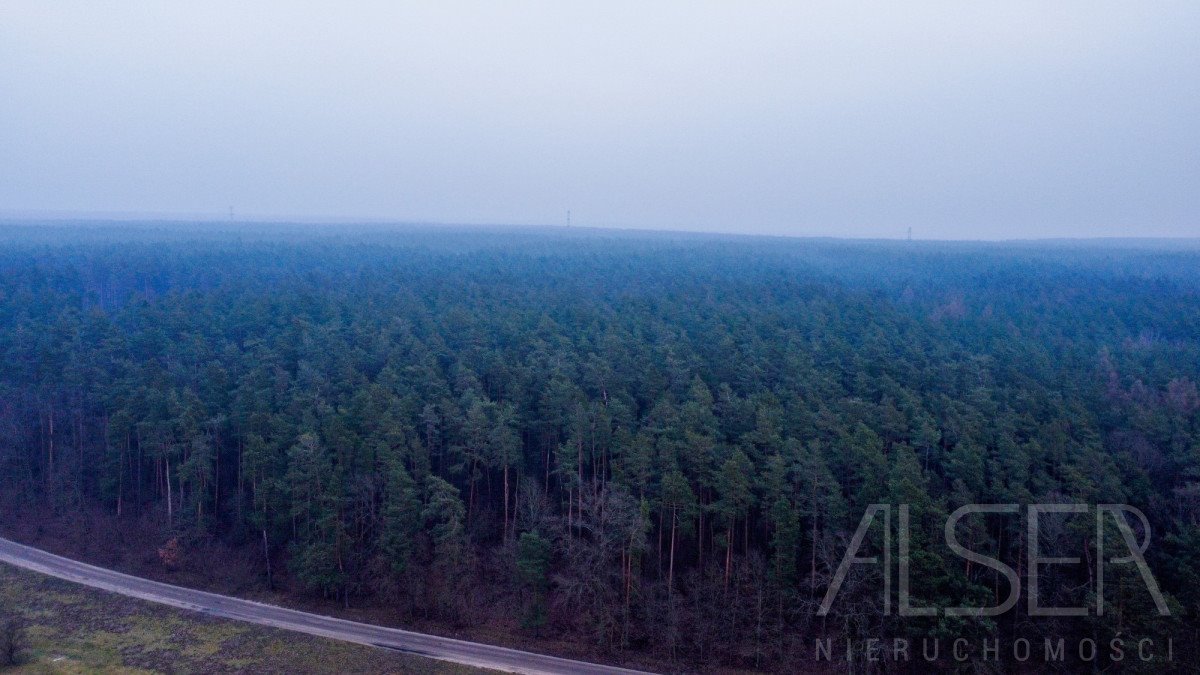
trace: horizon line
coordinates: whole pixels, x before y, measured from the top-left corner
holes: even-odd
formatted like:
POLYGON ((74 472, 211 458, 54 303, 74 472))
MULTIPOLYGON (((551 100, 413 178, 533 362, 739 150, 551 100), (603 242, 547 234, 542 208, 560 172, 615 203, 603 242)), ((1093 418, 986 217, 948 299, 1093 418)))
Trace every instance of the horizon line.
POLYGON ((231 226, 356 226, 524 229, 544 229, 564 231, 612 231, 632 233, 721 236, 756 238, 777 238, 799 240, 814 239, 868 242, 985 243, 1072 242, 1200 242, 1200 236, 1158 235, 1153 234, 1130 236, 1107 235, 994 238, 978 237, 972 238, 912 237, 904 227, 898 236, 861 236, 815 233, 739 232, 717 229, 674 228, 635 224, 552 223, 488 221, 463 221, 367 216, 317 216, 254 214, 225 216, 210 212, 99 211, 77 211, 0 209, 0 223, 34 226, 57 223, 81 225, 147 224, 231 226))

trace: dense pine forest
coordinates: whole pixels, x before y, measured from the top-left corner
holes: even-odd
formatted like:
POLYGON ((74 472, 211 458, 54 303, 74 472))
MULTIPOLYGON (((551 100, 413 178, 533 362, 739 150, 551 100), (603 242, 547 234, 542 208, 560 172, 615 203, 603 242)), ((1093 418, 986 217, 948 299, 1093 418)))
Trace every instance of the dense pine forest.
MULTIPOLYGON (((338 606, 385 608, 396 620, 495 625, 529 639, 571 641, 610 661, 638 660, 688 670, 712 664, 781 672, 814 667, 815 639, 834 638, 834 657, 845 660, 845 640, 944 637, 938 663, 954 667, 949 640, 966 637, 977 657, 983 640, 1066 638, 1066 657, 1048 668, 1078 669, 1080 639, 1096 640, 1105 670, 1112 637, 1130 639, 1121 668, 1164 669, 1136 658, 1136 641, 1151 637, 1161 658, 1171 637, 1174 666, 1199 663, 1200 559, 1200 244, 1127 241, 990 244, 808 240, 551 229, 9 224, 0 233, 0 485, 5 513, 54 515, 99 508, 121 523, 152 525, 163 564, 204 564, 189 553, 211 540, 245 552, 258 585, 338 606), (1094 612, 1097 526, 1093 517, 1043 518, 1041 555, 1078 557, 1081 563, 1041 566, 1042 605, 1094 607, 1083 617, 1030 617, 1024 603, 996 618, 884 614, 880 565, 856 565, 826 617, 817 610, 868 504, 910 505, 912 605, 937 608, 999 604, 1010 588, 998 571, 955 555, 942 540, 946 515, 967 503, 1128 503, 1147 514, 1153 535, 1145 555, 1172 612, 1162 617, 1133 564, 1107 564, 1105 613, 1094 612)), ((957 541, 1029 575, 1025 512, 964 518, 957 541)), ((873 669, 919 669, 918 664, 872 663, 858 650, 852 658, 873 669)), ((884 540, 874 527, 860 556, 879 552, 884 540)), ((1114 535, 1108 559, 1128 553, 1114 535)))

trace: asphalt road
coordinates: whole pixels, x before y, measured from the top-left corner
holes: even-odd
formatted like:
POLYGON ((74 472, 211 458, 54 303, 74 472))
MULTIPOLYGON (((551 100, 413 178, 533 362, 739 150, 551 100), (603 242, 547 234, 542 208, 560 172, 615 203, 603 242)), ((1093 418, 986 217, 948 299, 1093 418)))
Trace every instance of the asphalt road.
POLYGON ((508 672, 538 674, 544 673, 605 674, 639 672, 506 648, 349 621, 166 584, 93 566, 0 538, 0 560, 15 566, 127 596, 211 615, 393 650, 460 664, 508 672))

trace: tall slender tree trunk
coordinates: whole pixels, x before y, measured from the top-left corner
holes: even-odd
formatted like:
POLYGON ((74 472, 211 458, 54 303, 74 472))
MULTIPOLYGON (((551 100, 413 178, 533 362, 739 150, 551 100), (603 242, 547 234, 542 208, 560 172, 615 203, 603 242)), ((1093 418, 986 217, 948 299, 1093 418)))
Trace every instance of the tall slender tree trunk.
POLYGON ((471 522, 474 509, 476 486, 476 480, 475 476, 476 468, 476 461, 472 460, 471 464, 469 482, 470 482, 469 497, 469 502, 467 512, 467 524, 471 522))
POLYGON ((517 527, 517 523, 519 511, 519 507, 520 481, 518 480, 513 487, 513 508, 511 530, 512 535, 515 536, 517 527))
POLYGON ((214 469, 214 514, 218 513, 220 501, 220 482, 221 478, 220 463, 220 442, 219 433, 214 425, 213 435, 215 468, 214 469))
MULTIPOLYGON (((262 529, 262 533, 263 549, 267 575, 268 589, 274 591, 269 544, 265 525, 262 529)), ((264 516, 264 522, 266 519, 264 516)))
POLYGON ((660 580, 662 572, 661 560, 662 556, 663 548, 664 518, 665 520, 664 510, 660 507, 659 514, 659 521, 657 531, 657 544, 656 567, 657 568, 656 579, 660 580))
POLYGON ((51 496, 55 457, 54 456, 54 413, 53 406, 51 406, 48 413, 48 436, 47 467, 46 481, 47 485, 47 496, 51 496))
POLYGON ((622 564, 624 595, 624 605, 622 635, 622 646, 628 645, 628 638, 630 618, 631 590, 631 577, 632 547, 622 549, 622 564))
POLYGON ((118 492, 116 508, 118 517, 122 516, 123 506, 123 491, 125 468, 126 445, 122 445, 118 451, 118 492))
POLYGON ((139 517, 142 512, 143 496, 142 492, 143 486, 143 479, 142 475, 143 467, 143 451, 140 439, 140 431, 135 431, 138 447, 135 474, 136 513, 139 517))
POLYGON ((168 524, 173 523, 173 509, 172 492, 170 474, 169 455, 164 453, 165 469, 165 476, 167 492, 168 520, 168 524))
POLYGON ((74 438, 77 454, 76 480, 77 499, 81 505, 84 497, 84 455, 83 412, 81 398, 77 392, 76 421, 74 431, 74 438))
POLYGON ((240 429, 237 432, 238 436, 237 447, 237 474, 236 478, 237 492, 237 498, 236 503, 238 520, 242 520, 242 516, 244 497, 244 441, 240 429))
POLYGON ((677 520, 677 510, 674 506, 672 509, 672 515, 669 562, 668 573, 668 599, 672 598, 673 590, 673 581, 677 520))
POLYGON ((724 577, 724 589, 728 591, 731 570, 733 538, 733 533, 735 522, 731 522, 727 532, 727 540, 726 555, 724 577))
POLYGON ((503 476, 504 502, 504 515, 502 533, 502 540, 507 543, 508 539, 509 511, 509 467, 507 463, 504 466, 503 476))
POLYGON ((816 567, 815 563, 818 535, 818 515, 814 509, 811 532, 810 570, 810 598, 815 598, 816 583, 816 567))

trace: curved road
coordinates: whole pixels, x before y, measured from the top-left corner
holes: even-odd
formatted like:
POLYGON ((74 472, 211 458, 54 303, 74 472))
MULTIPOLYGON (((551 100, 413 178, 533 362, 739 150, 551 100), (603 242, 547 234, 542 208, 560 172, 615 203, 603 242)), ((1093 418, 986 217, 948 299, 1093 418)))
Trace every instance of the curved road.
POLYGON ((0 538, 0 561, 19 567, 123 595, 221 617, 404 652, 434 659, 501 671, 532 674, 555 673, 604 674, 639 672, 506 648, 338 619, 261 603, 170 585, 93 566, 0 538))

